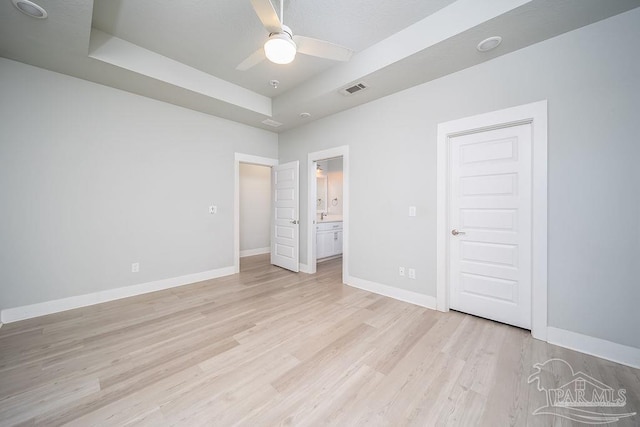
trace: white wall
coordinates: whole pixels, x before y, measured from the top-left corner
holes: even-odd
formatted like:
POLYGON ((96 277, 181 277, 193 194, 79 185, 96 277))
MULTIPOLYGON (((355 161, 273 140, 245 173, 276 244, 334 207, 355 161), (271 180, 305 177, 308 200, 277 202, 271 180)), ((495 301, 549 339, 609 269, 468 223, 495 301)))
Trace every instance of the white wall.
POLYGON ((111 88, 0 58, 0 309, 8 308, 233 266, 234 153, 239 152, 273 158, 277 157, 277 134, 271 133, 111 88), (218 215, 209 215, 208 205, 218 205, 218 215), (132 262, 140 262, 140 273, 131 273, 132 262))
POLYGON ((258 250, 265 249, 259 252, 268 252, 270 247, 271 192, 271 168, 267 166, 240 163, 239 172, 240 220, 240 251, 241 256, 254 253, 258 250))
MULTIPOLYGON (((306 200, 306 153, 346 144, 350 145, 350 276, 432 296, 436 296, 436 139, 438 123, 548 98, 549 118, 549 180, 548 241, 549 325, 630 346, 640 347, 640 326, 638 263, 640 256, 640 130, 640 57, 636 41, 640 39, 640 8, 405 91, 311 123, 279 135, 280 161, 301 160, 301 200, 306 200), (398 277, 398 266, 417 268, 417 280, 398 277), (408 206, 417 206, 418 217, 408 218, 408 206)), ((306 223, 301 223, 301 262, 306 263, 306 223)), ((306 218, 306 204, 301 205, 301 218, 306 218)))

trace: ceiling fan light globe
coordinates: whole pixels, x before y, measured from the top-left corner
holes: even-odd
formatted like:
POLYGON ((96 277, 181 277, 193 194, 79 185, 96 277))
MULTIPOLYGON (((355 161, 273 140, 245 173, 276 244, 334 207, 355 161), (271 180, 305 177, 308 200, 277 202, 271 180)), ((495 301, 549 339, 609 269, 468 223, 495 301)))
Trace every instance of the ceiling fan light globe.
POLYGON ((291 63, 294 59, 296 54, 297 48, 296 44, 293 41, 287 34, 275 34, 270 36, 266 43, 264 45, 265 56, 272 62, 278 64, 286 64, 291 63))

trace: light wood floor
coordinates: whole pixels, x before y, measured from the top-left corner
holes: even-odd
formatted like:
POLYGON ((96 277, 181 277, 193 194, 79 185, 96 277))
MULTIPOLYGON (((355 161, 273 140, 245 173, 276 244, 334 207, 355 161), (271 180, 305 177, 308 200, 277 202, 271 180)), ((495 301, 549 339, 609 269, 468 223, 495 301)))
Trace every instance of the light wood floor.
MULTIPOLYGON (((560 357, 579 370, 614 388, 627 388, 627 412, 640 412, 640 371, 534 340, 526 331, 455 312, 441 313, 341 285, 340 259, 319 264, 317 275, 294 274, 269 265, 265 255, 243 259, 241 274, 7 325, 0 328, 0 425, 171 425, 260 426, 283 425, 357 425, 368 426, 439 425, 528 426, 571 425, 570 421, 551 415, 531 415, 534 410, 546 403, 545 394, 526 382, 535 364, 560 357)), ((564 371, 550 372, 558 386, 572 380, 564 371)), ((640 425, 639 415, 622 420, 619 425, 640 425)))

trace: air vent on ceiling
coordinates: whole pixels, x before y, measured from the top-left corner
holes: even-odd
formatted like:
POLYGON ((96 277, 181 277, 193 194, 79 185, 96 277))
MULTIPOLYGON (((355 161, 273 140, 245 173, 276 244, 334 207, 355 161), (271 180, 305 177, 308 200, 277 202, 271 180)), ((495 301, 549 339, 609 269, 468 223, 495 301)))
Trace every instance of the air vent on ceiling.
POLYGON ((368 88, 368 87, 364 82, 360 82, 358 83, 353 85, 342 89, 338 91, 344 95, 352 95, 363 90, 368 88))
POLYGON ((262 123, 273 127, 278 127, 284 124, 271 119, 267 119, 263 121, 262 122, 262 123))

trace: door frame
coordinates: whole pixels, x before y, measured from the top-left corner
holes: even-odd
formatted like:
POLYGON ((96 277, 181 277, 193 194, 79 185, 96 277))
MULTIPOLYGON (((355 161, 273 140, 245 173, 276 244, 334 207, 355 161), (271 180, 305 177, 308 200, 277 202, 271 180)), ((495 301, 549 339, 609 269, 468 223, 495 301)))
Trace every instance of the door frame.
POLYGON ((348 276, 349 244, 349 146, 345 145, 320 151, 313 152, 308 154, 307 171, 307 201, 307 265, 303 271, 310 274, 316 273, 317 262, 316 255, 316 243, 315 222, 317 217, 316 206, 316 171, 314 163, 318 161, 331 158, 342 157, 343 161, 343 242, 342 269, 342 280, 343 284, 348 276))
POLYGON ((547 157, 547 100, 440 123, 438 126, 437 135, 437 229, 436 306, 439 311, 449 311, 449 279, 448 275, 449 255, 448 234, 449 228, 449 182, 450 178, 449 163, 449 142, 452 137, 523 124, 531 124, 532 131, 532 267, 531 290, 532 314, 531 331, 533 338, 547 341, 547 157))
POLYGON ((278 165, 278 159, 250 155, 236 152, 234 160, 234 256, 234 272, 239 274, 240 268, 240 192, 239 188, 240 172, 240 163, 252 164, 271 167, 278 165))

